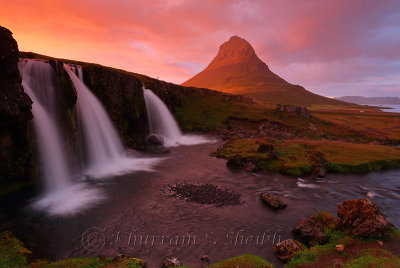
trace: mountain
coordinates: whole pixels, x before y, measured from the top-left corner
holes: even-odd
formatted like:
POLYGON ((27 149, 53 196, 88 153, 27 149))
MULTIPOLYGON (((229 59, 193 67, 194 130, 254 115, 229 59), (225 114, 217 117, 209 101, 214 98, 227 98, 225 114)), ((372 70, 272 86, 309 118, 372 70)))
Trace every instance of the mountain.
POLYGON ((339 100, 352 103, 361 104, 374 104, 393 105, 400 105, 400 98, 396 97, 371 97, 353 96, 342 96, 344 97, 336 98, 339 100))
POLYGON ((258 101, 271 104, 295 104, 308 106, 314 104, 349 105, 337 100, 324 97, 308 91, 298 85, 292 85, 271 71, 267 65, 261 60, 257 56, 252 46, 244 39, 237 36, 232 36, 229 40, 221 45, 217 55, 205 69, 180 85, 188 86, 208 88, 230 93, 239 94, 254 98, 258 101))

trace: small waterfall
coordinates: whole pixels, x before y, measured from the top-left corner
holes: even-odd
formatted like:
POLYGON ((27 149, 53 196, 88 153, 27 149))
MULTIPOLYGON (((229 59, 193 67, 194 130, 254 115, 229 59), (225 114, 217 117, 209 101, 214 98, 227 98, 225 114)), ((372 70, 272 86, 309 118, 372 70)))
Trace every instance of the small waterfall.
POLYGON ((146 105, 150 134, 156 134, 162 136, 164 139, 164 146, 171 147, 181 145, 192 145, 211 142, 209 140, 201 136, 193 135, 183 135, 176 121, 166 105, 160 98, 149 89, 146 89, 143 85, 143 93, 146 105))
POLYGON ((111 175, 115 175, 137 170, 152 170, 150 166, 159 161, 155 159, 136 158, 132 156, 128 157, 117 132, 103 106, 97 98, 86 86, 83 82, 83 74, 80 66, 77 67, 64 64, 64 68, 69 75, 78 95, 77 104, 77 111, 84 138, 85 150, 88 162, 87 169, 85 173, 91 177, 105 177, 111 175), (79 78, 75 72, 76 68, 79 78))
POLYGON ((161 99, 150 90, 143 87, 143 93, 145 101, 150 132, 164 137, 166 146, 171 146, 175 145, 182 136, 182 134, 176 121, 166 106, 161 99))
POLYGON ((48 63, 41 61, 31 61, 21 61, 19 64, 20 71, 23 78, 22 85, 25 91, 30 97, 33 102, 32 108, 34 127, 38 143, 40 156, 42 160, 43 168, 43 173, 45 180, 46 192, 52 192, 61 190, 70 184, 69 180, 71 176, 66 163, 61 137, 54 119, 55 109, 54 105, 55 101, 54 71, 48 63))
POLYGON ((20 60, 19 67, 22 78, 22 86, 33 102, 32 107, 32 112, 34 117, 33 121, 41 162, 42 169, 45 185, 45 193, 32 204, 35 209, 46 211, 49 215, 59 215, 74 214, 79 210, 88 207, 101 200, 101 198, 98 191, 87 187, 85 185, 73 183, 64 152, 62 139, 55 121, 55 95, 56 89, 54 83, 55 75, 51 65, 44 61, 36 60, 20 60))

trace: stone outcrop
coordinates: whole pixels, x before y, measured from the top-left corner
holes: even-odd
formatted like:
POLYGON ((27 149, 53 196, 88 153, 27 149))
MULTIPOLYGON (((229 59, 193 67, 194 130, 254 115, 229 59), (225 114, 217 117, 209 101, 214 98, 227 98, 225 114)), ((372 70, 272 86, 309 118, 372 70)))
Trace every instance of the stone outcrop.
POLYGON ((302 249, 300 244, 294 240, 290 239, 287 239, 274 245, 273 250, 276 255, 281 261, 285 263, 289 261, 302 249))
POLYGON ((17 43, 8 29, 0 26, 0 171, 0 182, 3 189, 13 184, 18 184, 29 179, 33 173, 32 160, 32 147, 30 139, 31 131, 29 128, 29 122, 32 118, 31 107, 32 102, 21 86, 21 78, 18 68, 19 52, 17 43))
POLYGON ((171 257, 173 258, 168 258, 163 262, 162 267, 163 268, 174 267, 178 267, 182 266, 182 263, 175 257, 171 257))
POLYGON ((310 217, 305 219, 305 218, 301 219, 297 227, 293 231, 294 235, 297 236, 300 241, 304 243, 308 246, 313 246, 319 244, 325 244, 329 242, 329 237, 326 235, 325 230, 333 227, 335 223, 335 219, 329 214, 324 212, 320 212, 315 216, 310 217))
POLYGON ((350 234, 365 237, 382 237, 387 231, 389 224, 385 218, 382 214, 378 206, 373 202, 366 198, 364 199, 358 199, 346 201, 338 204, 337 209, 337 214, 338 218, 336 224, 337 228, 344 231, 350 234))
POLYGON ((301 107, 293 105, 282 105, 278 104, 276 108, 278 110, 283 112, 294 113, 292 114, 297 114, 304 117, 310 117, 311 115, 310 111, 305 107, 301 107))

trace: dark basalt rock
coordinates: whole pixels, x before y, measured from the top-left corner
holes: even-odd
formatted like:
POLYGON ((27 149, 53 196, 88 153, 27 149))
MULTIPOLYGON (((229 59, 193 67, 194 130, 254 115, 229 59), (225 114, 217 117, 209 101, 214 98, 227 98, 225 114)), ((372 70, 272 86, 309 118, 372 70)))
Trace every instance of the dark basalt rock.
POLYGON ((287 204, 282 201, 276 197, 269 194, 264 193, 260 195, 260 197, 263 203, 267 205, 270 208, 274 210, 276 210, 283 209, 287 207, 287 204))
POLYGON ((288 239, 274 245, 273 250, 276 255, 281 261, 285 263, 289 261, 295 257, 297 253, 301 250, 301 246, 297 241, 290 239, 288 239))
POLYGON ((373 202, 366 198, 364 199, 358 199, 346 201, 338 204, 337 209, 337 214, 338 218, 336 224, 337 228, 346 232, 350 234, 365 237, 381 237, 386 234, 389 224, 385 218, 382 214, 378 206, 373 202))
POLYGON ((248 172, 256 172, 258 169, 256 165, 253 161, 252 159, 240 156, 241 155, 235 155, 234 157, 230 159, 226 162, 226 166, 229 168, 236 169, 242 169, 248 172))
POLYGON ((242 158, 240 155, 235 155, 234 157, 230 159, 226 162, 226 166, 230 168, 239 169, 243 167, 242 158))
POLYGON ((19 52, 17 43, 8 29, 0 26, 0 171, 0 182, 2 186, 11 189, 12 184, 17 185, 30 179, 33 173, 32 156, 31 131, 29 127, 29 122, 32 118, 31 107, 32 101, 24 91, 21 85, 21 77, 18 68, 19 52))
POLYGON ((274 151, 274 146, 270 144, 260 144, 257 151, 259 153, 265 153, 274 151))
POLYGON ((301 242, 305 243, 308 246, 313 246, 317 244, 325 244, 329 242, 329 237, 325 234, 325 230, 334 226, 336 220, 329 214, 324 212, 320 212, 317 216, 313 216, 306 219, 305 218, 301 219, 298 225, 292 232, 299 238, 301 242))
POLYGON ((146 137, 145 142, 146 144, 150 146, 162 146, 164 143, 164 138, 162 136, 155 134, 150 134, 146 137))

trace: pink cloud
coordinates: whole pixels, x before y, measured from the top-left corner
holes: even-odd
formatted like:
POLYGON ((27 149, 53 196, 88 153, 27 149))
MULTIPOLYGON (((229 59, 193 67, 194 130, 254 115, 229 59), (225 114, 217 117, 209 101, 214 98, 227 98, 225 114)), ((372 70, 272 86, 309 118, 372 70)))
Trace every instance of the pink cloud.
MULTIPOLYGON (((373 77, 384 77, 388 75, 399 75, 400 48, 400 4, 396 1, 374 1, 366 0, 344 1, 339 0, 321 1, 241 1, 237 0, 183 1, 156 0, 152 1, 126 1, 122 0, 110 1, 85 1, 15 0, 3 5, 0 11, 0 24, 11 29, 22 50, 33 51, 54 56, 98 63, 145 74, 179 84, 203 69, 217 53, 218 47, 232 35, 238 35, 247 39, 254 47, 259 57, 267 63, 274 72, 291 82, 303 85, 313 90, 322 88, 328 92, 327 85, 338 83, 349 86, 356 81, 361 85, 373 77)), ((362 86, 357 88, 362 95, 362 86)), ((384 86, 380 85, 384 93, 384 86)))

